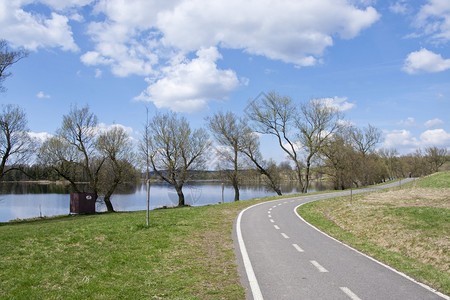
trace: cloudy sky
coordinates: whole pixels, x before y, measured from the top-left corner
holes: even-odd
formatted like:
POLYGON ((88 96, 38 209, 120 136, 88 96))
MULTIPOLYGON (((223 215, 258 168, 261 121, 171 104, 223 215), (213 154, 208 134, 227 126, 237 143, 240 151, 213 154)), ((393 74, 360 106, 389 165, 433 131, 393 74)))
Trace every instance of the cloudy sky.
MULTIPOLYGON (((83 107, 87 103, 105 127, 115 124, 124 125, 137 140, 145 122, 147 106, 152 116, 157 111, 171 110, 185 115, 194 127, 204 126, 204 117, 221 110, 231 110, 241 115, 249 102, 261 93, 274 90, 299 102, 315 98, 326 98, 344 111, 346 118, 358 127, 372 125, 384 131, 383 142, 379 147, 396 148, 403 154, 432 145, 450 148, 450 0, 398 1, 340 0, 64 0, 0 0, 0 38, 6 39, 12 48, 24 47, 31 55, 9 69, 14 74, 4 82, 7 92, 0 94, 0 103, 16 103, 26 110, 31 131, 40 136, 53 135, 73 103, 83 107)), ((263 141, 265 155, 281 161, 286 158, 271 139, 263 141)))

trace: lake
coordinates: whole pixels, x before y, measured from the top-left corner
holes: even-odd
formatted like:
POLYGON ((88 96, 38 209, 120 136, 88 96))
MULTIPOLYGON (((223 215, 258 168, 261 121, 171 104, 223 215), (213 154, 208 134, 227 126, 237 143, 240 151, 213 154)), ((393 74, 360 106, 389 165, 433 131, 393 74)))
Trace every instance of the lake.
MULTIPOLYGON (((0 222, 6 222, 11 220, 60 215, 66 215, 70 213, 70 195, 68 191, 68 186, 55 183, 44 184, 32 183, 0 183, 0 222)), ((197 181, 186 184, 183 189, 186 203, 192 206, 198 206, 222 203, 222 183, 215 181, 197 181)), ((146 183, 138 184, 121 186, 111 199, 116 211, 133 211, 146 210, 146 183)), ((178 202, 178 197, 174 189, 166 183, 152 183, 150 189, 150 209, 166 206, 176 206, 178 202)), ((262 184, 242 185, 240 192, 240 200, 246 200, 259 197, 273 196, 277 194, 272 191, 268 191, 262 184)), ((289 182, 281 186, 283 194, 301 193, 295 182, 289 182)), ((234 189, 228 184, 223 185, 223 196, 224 202, 232 202, 234 198, 234 189)), ((327 189, 326 185, 319 183, 313 183, 309 192, 327 189)), ((103 203, 96 203, 96 212, 107 211, 103 203)))

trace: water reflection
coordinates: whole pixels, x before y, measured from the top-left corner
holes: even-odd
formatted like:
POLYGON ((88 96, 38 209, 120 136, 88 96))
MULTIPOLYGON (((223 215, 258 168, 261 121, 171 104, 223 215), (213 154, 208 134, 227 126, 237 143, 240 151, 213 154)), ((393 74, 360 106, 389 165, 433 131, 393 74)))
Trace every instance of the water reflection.
MULTIPOLYGON (((57 184, 53 183, 47 184, 25 183, 0 183, 0 222, 6 222, 10 220, 69 214, 70 195, 68 185, 57 184)), ((215 181, 201 181, 188 183, 183 189, 186 203, 192 206, 215 204, 222 202, 222 183, 215 181)), ((112 202, 116 211, 134 211, 146 209, 146 184, 123 184, 112 197, 112 202)), ((164 183, 152 183, 150 190, 150 208, 153 209, 164 206, 175 206, 178 202, 178 196, 172 187, 164 183)), ((266 189, 263 185, 253 184, 241 186, 240 195, 241 200, 277 195, 275 193, 266 189)), ((293 182, 288 182, 281 186, 283 194, 301 193, 299 187, 293 182)), ((231 202, 234 198, 234 189, 225 183, 223 191, 223 202, 231 202)), ((309 191, 326 190, 326 185, 315 183, 309 191)), ((105 211, 106 209, 102 203, 97 203, 96 211, 105 211)))

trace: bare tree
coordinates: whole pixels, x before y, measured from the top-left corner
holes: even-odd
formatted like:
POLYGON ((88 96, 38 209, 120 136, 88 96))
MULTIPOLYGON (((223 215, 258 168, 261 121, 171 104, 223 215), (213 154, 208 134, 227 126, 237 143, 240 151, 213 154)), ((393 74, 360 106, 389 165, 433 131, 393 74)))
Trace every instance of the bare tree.
POLYGON ((114 211, 111 201, 111 197, 118 185, 127 181, 135 181, 135 171, 132 162, 134 158, 132 146, 129 136, 123 128, 118 126, 114 126, 99 136, 96 143, 97 148, 102 156, 106 158, 102 168, 99 183, 99 190, 103 195, 103 201, 105 202, 108 211, 114 211))
POLYGON ((279 195, 282 195, 280 184, 281 180, 280 176, 279 171, 274 161, 268 161, 264 160, 262 156, 260 150, 259 136, 248 127, 247 127, 244 134, 243 142, 243 146, 241 150, 255 166, 257 170, 263 177, 267 186, 274 191, 279 195))
POLYGON ((299 151, 301 150, 298 142, 294 140, 295 136, 292 132, 298 112, 289 97, 282 97, 274 92, 270 92, 264 97, 253 100, 248 107, 247 115, 249 119, 254 121, 256 126, 256 131, 261 133, 275 136, 279 145, 282 149, 294 163, 299 184, 303 190, 302 172, 303 166, 304 166, 300 159, 299 151))
POLYGON ((81 160, 77 162, 83 170, 88 179, 90 188, 95 195, 95 199, 97 199, 99 191, 99 180, 100 170, 106 158, 99 156, 96 148, 97 128, 97 116, 90 111, 88 106, 78 109, 75 105, 67 115, 63 115, 63 121, 62 126, 58 131, 58 137, 60 138, 66 143, 77 150, 81 156, 81 160))
POLYGON ((73 192, 81 192, 81 191, 76 183, 83 180, 82 175, 83 172, 78 163, 82 158, 79 151, 59 137, 55 136, 43 142, 39 150, 38 157, 42 165, 52 168, 56 173, 59 176, 68 181, 73 192))
POLYGON ((5 89, 2 84, 5 79, 10 76, 11 76, 11 72, 7 72, 7 69, 17 62, 23 58, 28 56, 28 52, 27 51, 22 49, 17 51, 10 51, 8 48, 7 42, 1 38, 0 43, 0 92, 4 92, 6 90, 5 89))
POLYGON ((27 122, 26 115, 23 109, 16 105, 9 104, 2 106, 2 110, 0 116, 0 129, 1 133, 0 140, 0 154, 1 158, 0 167, 0 182, 5 174, 15 169, 20 165, 26 162, 32 153, 34 146, 33 141, 28 134, 27 122))
POLYGON ((369 124, 368 126, 361 129, 354 127, 349 130, 350 137, 354 145, 355 149, 359 152, 364 156, 375 151, 375 147, 381 140, 381 131, 377 128, 369 124))
POLYGON ((313 99, 301 106, 301 117, 297 119, 297 124, 300 134, 299 138, 303 145, 306 152, 306 160, 305 179, 302 191, 304 193, 308 192, 310 177, 310 171, 312 159, 317 155, 327 139, 342 127, 340 121, 343 117, 338 109, 330 106, 320 99, 313 99))
POLYGON ((369 124, 368 126, 361 129, 355 127, 353 128, 349 128, 348 131, 349 136, 356 151, 360 154, 362 162, 361 166, 362 166, 359 170, 361 173, 360 178, 362 185, 368 185, 374 183, 374 176, 373 171, 376 169, 372 166, 374 162, 370 154, 374 153, 376 149, 375 147, 381 140, 381 131, 377 128, 369 124))
POLYGON ((237 117, 234 113, 230 112, 225 113, 220 112, 215 114, 211 117, 207 118, 209 128, 216 140, 220 144, 220 148, 216 149, 221 159, 225 162, 226 167, 228 162, 231 166, 231 170, 225 170, 230 180, 235 192, 234 201, 239 201, 240 176, 239 172, 241 164, 241 159, 240 154, 243 149, 245 138, 246 129, 247 125, 245 120, 237 117))
POLYGON ((146 106, 146 122, 144 125, 144 132, 141 140, 139 144, 139 150, 142 157, 145 162, 146 172, 147 205, 146 214, 146 225, 149 226, 149 221, 150 199, 150 155, 151 157, 150 148, 150 129, 149 110, 146 106))
POLYGON ((192 130, 186 119, 178 116, 174 113, 168 113, 166 114, 159 114, 155 115, 150 124, 151 132, 149 142, 151 151, 150 160, 153 169, 161 179, 165 181, 174 187, 178 195, 178 206, 185 206, 185 200, 182 188, 188 179, 190 170, 199 170, 204 168, 206 150, 211 146, 206 131, 202 129, 192 130))
POLYGON ((358 154, 346 138, 345 135, 339 134, 335 134, 325 141, 320 150, 320 154, 325 165, 324 171, 331 179, 333 183, 334 189, 345 189, 351 187, 357 179, 357 170, 360 166, 360 161, 358 158, 358 154))
POLYGON ((429 147, 425 148, 425 156, 430 166, 431 171, 434 172, 438 172, 440 167, 445 163, 446 163, 448 159, 447 156, 447 149, 443 148, 440 149, 435 146, 431 146, 433 147, 429 147))
POLYGON ((389 178, 393 178, 400 175, 400 162, 398 157, 399 155, 398 150, 391 148, 387 149, 381 149, 378 151, 378 155, 383 159, 389 178))
MULTIPOLYGON (((96 115, 89 111, 89 107, 86 106, 80 109, 75 106, 73 106, 67 115, 63 116, 62 127, 57 130, 57 135, 42 145, 39 156, 43 162, 54 168, 57 173, 64 178, 69 181, 74 191, 79 192, 85 188, 84 186, 80 187, 77 183, 78 178, 86 178, 89 184, 89 191, 95 195, 96 201, 100 193, 100 177, 102 167, 107 157, 102 155, 98 150, 97 145, 98 132, 96 115)), ((105 203, 108 211, 114 211, 112 204, 106 199, 105 203)))

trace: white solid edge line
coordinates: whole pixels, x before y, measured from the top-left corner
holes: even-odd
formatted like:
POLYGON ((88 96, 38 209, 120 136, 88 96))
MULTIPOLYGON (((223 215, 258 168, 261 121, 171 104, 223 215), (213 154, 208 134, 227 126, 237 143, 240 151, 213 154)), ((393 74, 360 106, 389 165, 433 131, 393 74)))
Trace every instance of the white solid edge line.
POLYGON ((395 269, 389 266, 384 263, 379 261, 372 257, 367 255, 352 247, 342 242, 322 231, 313 225, 308 222, 303 218, 299 215, 297 211, 299 207, 307 203, 306 202, 299 205, 294 208, 294 212, 297 216, 299 218, 308 225, 317 231, 321 233, 331 239, 352 250, 369 259, 390 270, 415 283, 433 293, 447 300, 450 300, 450 297, 442 293, 423 283, 419 282, 406 274, 395 269))
POLYGON ((238 242, 242 257, 247 276, 250 286, 253 297, 254 300, 264 300, 257 280, 250 260, 248 255, 242 235, 241 228, 241 220, 243 213, 247 210, 256 206, 265 203, 263 202, 258 204, 251 206, 243 210, 239 213, 236 226, 236 230, 238 242))
POLYGON ((348 296, 353 300, 361 300, 357 295, 352 292, 349 288, 345 287, 340 287, 341 290, 348 296))

